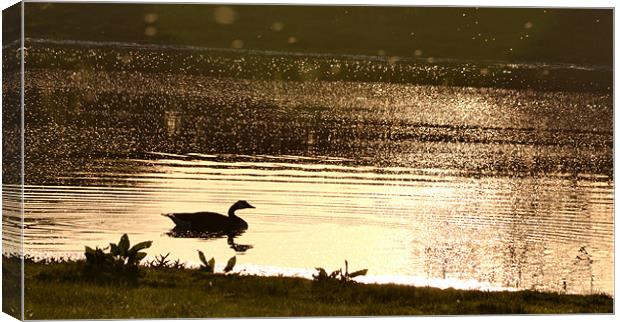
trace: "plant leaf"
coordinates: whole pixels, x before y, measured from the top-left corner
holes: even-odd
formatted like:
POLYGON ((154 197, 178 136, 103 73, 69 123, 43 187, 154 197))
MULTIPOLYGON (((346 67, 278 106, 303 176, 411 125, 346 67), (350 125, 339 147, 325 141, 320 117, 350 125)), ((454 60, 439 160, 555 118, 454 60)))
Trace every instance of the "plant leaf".
POLYGON ((119 254, 119 248, 116 244, 112 243, 110 243, 110 254, 114 256, 118 256, 119 254))
POLYGON ((232 270, 234 267, 236 263, 236 256, 234 256, 229 259, 225 268, 224 267, 224 272, 226 272, 226 273, 232 270))
POLYGON ((202 251, 198 250, 199 257, 201 261, 204 265, 208 267, 208 264, 205 257, 204 253, 202 251))
POLYGON ((131 251, 136 251, 136 252, 141 250, 144 249, 148 248, 152 245, 152 241, 143 241, 145 242, 141 242, 133 246, 130 250, 131 251))
POLYGON ((88 263, 89 262, 93 262, 95 259, 95 250, 87 246, 85 246, 85 255, 88 263))
POLYGON ((349 278, 354 278, 354 277, 366 275, 366 274, 368 270, 366 269, 362 269, 364 270, 359 270, 349 274, 349 278))
POLYGON ((149 248, 151 246, 152 242, 153 241, 143 241, 145 242, 141 242, 135 245, 129 249, 128 254, 130 256, 135 256, 136 253, 143 249, 149 248))
POLYGON ((127 234, 123 234, 120 240, 118 245, 119 251, 119 255, 125 257, 123 256, 127 256, 130 244, 129 239, 127 234))
POLYGON ((332 272, 329 276, 331 278, 335 278, 339 275, 342 275, 341 269, 337 270, 336 270, 332 272))
POLYGON ((327 271, 326 273, 325 269, 321 268, 316 268, 318 271, 318 277, 323 278, 327 278, 327 271))
POLYGON ((215 264, 215 260, 213 257, 209 260, 208 265, 212 272, 214 269, 215 264))
POLYGON ((140 252, 136 253, 134 260, 136 264, 137 263, 144 258, 147 254, 148 253, 143 252, 140 252))

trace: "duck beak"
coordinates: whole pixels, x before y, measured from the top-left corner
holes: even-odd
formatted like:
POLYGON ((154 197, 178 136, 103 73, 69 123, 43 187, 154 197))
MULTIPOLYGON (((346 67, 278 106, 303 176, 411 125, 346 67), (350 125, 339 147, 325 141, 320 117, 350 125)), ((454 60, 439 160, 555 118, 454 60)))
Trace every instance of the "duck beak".
POLYGON ((247 208, 257 208, 251 205, 249 203, 247 208))

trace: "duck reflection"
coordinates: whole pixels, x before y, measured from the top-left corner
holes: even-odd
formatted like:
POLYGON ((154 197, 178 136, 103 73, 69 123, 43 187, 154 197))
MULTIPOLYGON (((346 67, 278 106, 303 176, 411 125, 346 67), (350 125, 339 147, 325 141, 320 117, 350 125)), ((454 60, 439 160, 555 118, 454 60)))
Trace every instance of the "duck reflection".
POLYGON ((238 253, 243 253, 252 248, 253 248, 253 245, 245 244, 238 244, 234 242, 234 236, 230 235, 229 235, 227 239, 227 244, 238 253))
POLYGON ((188 230, 176 227, 166 233, 167 236, 175 238, 187 238, 212 239, 227 238, 227 243, 231 249, 235 250, 238 253, 244 253, 248 250, 253 248, 253 245, 247 244, 239 244, 235 242, 235 239, 245 233, 245 229, 241 230, 231 231, 222 231, 216 232, 210 231, 206 231, 188 230))

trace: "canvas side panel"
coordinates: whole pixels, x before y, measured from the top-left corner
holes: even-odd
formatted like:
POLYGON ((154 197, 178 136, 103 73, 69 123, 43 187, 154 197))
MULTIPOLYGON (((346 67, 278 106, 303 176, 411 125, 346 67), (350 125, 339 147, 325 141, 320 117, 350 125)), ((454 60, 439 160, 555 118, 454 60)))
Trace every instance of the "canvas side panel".
POLYGON ((2 178, 2 221, 3 237, 2 244, 3 262, 2 290, 3 304, 2 311, 18 319, 22 319, 22 267, 23 263, 20 257, 22 250, 20 230, 23 212, 22 172, 23 166, 23 147, 22 143, 23 139, 21 99, 21 52, 21 34, 22 16, 21 3, 18 3, 2 11, 3 44, 2 57, 2 178))

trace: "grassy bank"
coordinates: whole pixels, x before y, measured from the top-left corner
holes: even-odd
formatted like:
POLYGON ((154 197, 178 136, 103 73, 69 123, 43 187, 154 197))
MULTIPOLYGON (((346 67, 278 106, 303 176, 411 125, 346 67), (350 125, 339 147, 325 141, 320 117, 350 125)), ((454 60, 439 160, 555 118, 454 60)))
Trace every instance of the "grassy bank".
POLYGON ((84 262, 42 263, 26 262, 26 319, 120 318, 231 317, 324 316, 397 315, 498 314, 543 313, 611 313, 613 309, 613 299, 603 295, 584 296, 543 293, 530 291, 510 292, 489 292, 392 285, 371 285, 333 281, 319 282, 298 278, 227 275, 209 275, 195 269, 178 268, 174 269, 141 268, 143 275, 136 284, 100 283, 88 282, 80 277, 84 262))

